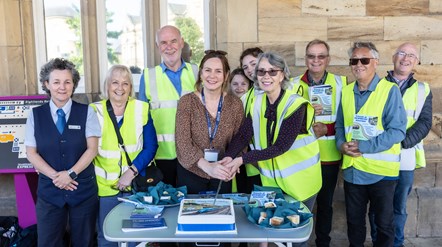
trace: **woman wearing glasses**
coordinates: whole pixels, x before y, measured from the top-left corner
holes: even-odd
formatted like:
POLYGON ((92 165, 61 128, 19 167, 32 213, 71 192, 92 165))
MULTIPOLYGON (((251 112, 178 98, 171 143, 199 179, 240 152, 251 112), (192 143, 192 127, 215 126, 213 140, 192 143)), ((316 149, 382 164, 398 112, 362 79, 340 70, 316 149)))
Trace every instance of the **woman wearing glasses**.
MULTIPOLYGON (((228 79, 230 68, 226 56, 227 52, 208 50, 203 58, 199 68, 199 75, 195 85, 195 91, 182 97, 178 104, 176 119, 176 147, 178 160, 181 165, 177 167, 178 173, 178 186, 187 185, 188 193, 192 194, 209 190, 216 191, 220 180, 229 181, 231 171, 217 161, 224 157, 224 152, 233 135, 238 131, 244 117, 242 103, 238 97, 227 93, 228 79)), ((224 182, 219 193, 227 193, 231 191, 231 182, 224 182)))
POLYGON ((303 202, 311 210, 314 204, 316 195, 321 187, 321 172, 319 156, 319 146, 311 128, 315 111, 308 101, 290 90, 286 90, 289 86, 289 69, 284 59, 280 55, 270 52, 259 55, 255 71, 255 84, 262 92, 255 95, 245 120, 239 131, 233 138, 226 152, 226 156, 221 162, 233 170, 232 178, 243 163, 257 163, 261 176, 262 185, 281 188, 287 194, 299 201, 303 202), (234 158, 249 144, 252 139, 254 148, 240 157, 234 158))
POLYGON ((92 108, 76 102, 71 99, 80 79, 79 73, 72 62, 58 58, 51 60, 43 66, 40 72, 40 80, 43 89, 50 97, 49 103, 35 108, 30 112, 27 120, 25 142, 28 159, 39 173, 36 208, 38 228, 38 246, 64 246, 63 238, 68 224, 70 229, 71 245, 75 247, 93 246, 98 202, 97 193, 97 187, 93 165, 91 163, 97 152, 98 137, 101 135, 97 117, 92 108))
POLYGON ((118 243, 113 243, 106 240, 103 234, 103 223, 105 218, 109 211, 119 203, 117 198, 128 194, 132 180, 139 174, 145 175, 145 168, 151 162, 155 155, 158 146, 156 132, 149 111, 149 105, 145 102, 134 99, 133 84, 132 76, 130 71, 125 65, 113 65, 107 73, 104 85, 105 99, 90 105, 96 110, 102 130, 102 135, 99 141, 99 151, 94 161, 97 178, 99 201, 98 228, 98 246, 118 246, 118 243), (122 138, 127 153, 133 165, 129 166, 127 161, 125 152, 120 148, 112 118, 114 118, 122 138))

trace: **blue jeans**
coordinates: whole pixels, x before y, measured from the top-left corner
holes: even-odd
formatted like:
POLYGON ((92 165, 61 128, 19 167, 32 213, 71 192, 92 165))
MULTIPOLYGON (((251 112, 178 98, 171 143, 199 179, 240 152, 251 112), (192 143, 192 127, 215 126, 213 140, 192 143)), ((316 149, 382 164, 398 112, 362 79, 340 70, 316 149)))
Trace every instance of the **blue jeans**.
POLYGON ((376 247, 389 247, 393 246, 394 238, 394 223, 393 196, 397 182, 397 180, 381 180, 381 181, 368 185, 360 185, 354 184, 344 181, 345 201, 346 207, 347 231, 348 239, 350 243, 350 247, 363 247, 366 236, 366 222, 367 206, 370 201, 370 207, 374 214, 374 220, 377 226, 377 238, 373 245, 376 247))
MULTIPOLYGON (((398 183, 395 190, 394 195, 393 205, 394 209, 394 222, 395 232, 394 247, 398 247, 403 246, 404 240, 404 230, 408 214, 406 210, 408 196, 411 192, 414 179, 414 170, 412 171, 400 171, 398 183)), ((369 216, 370 223, 371 229, 371 236, 373 241, 375 241, 377 237, 377 228, 374 222, 374 214, 370 207, 369 216)))
MULTIPOLYGON (((97 225, 98 234, 97 238, 98 244, 99 247, 118 247, 118 243, 116 242, 111 242, 106 240, 103 233, 103 226, 104 220, 107 215, 113 208, 119 204, 118 197, 128 196, 131 194, 129 193, 121 193, 120 191, 120 193, 114 196, 99 197, 99 205, 98 216, 97 220, 98 226, 97 225)), ((129 246, 135 246, 135 244, 133 243, 129 243, 129 246)))

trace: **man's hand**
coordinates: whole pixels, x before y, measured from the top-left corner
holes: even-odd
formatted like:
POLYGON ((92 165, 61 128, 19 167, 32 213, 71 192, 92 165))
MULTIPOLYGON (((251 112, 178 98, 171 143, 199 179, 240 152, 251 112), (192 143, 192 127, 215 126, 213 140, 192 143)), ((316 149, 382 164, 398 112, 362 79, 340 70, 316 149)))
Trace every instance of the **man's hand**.
POLYGON ((321 104, 312 104, 312 105, 314 108, 315 112, 315 116, 321 115, 323 110, 323 108, 321 104))
POLYGON ((328 131, 327 127, 324 123, 318 122, 313 124, 313 130, 316 137, 319 138, 326 135, 328 131))
POLYGON ((362 154, 359 150, 358 143, 358 141, 349 141, 351 142, 346 142, 341 145, 341 152, 344 154, 348 155, 352 157, 357 157, 362 156, 362 154))

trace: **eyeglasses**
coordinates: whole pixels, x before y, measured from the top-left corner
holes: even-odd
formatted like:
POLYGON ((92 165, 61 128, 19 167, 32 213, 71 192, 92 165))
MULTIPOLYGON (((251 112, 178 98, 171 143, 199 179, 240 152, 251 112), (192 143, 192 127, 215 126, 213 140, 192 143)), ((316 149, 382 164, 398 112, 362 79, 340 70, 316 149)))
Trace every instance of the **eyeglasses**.
POLYGON ((329 58, 329 55, 325 55, 321 54, 316 56, 317 55, 310 54, 308 54, 307 53, 306 58, 310 60, 314 60, 315 58, 319 60, 323 60, 327 58, 328 56, 329 58))
POLYGON ((257 71, 257 75, 260 76, 265 76, 266 72, 267 73, 270 75, 268 76, 276 76, 279 71, 283 71, 281 70, 277 70, 271 69, 267 71, 262 69, 258 69, 257 71))
POLYGON ((349 64, 352 65, 357 65, 359 62, 360 61, 362 65, 368 65, 370 63, 371 59, 377 59, 375 58, 350 58, 349 60, 349 64))
POLYGON ((218 55, 222 55, 224 56, 228 54, 227 52, 220 50, 205 50, 205 53, 206 55, 211 54, 213 53, 218 55))
POLYGON ((408 54, 402 51, 400 51, 396 53, 397 56, 402 57, 406 57, 414 59, 417 59, 417 56, 414 54, 410 53, 408 54))

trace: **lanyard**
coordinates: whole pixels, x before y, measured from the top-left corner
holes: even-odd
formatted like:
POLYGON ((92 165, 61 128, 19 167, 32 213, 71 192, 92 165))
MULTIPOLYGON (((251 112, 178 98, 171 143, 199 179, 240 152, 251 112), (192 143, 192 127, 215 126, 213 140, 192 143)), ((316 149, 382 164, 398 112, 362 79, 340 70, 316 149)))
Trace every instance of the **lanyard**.
POLYGON ((212 132, 212 130, 211 123, 208 111, 206 106, 204 92, 204 88, 201 92, 202 101, 206 111, 205 110, 208 127, 208 129, 210 144, 211 147, 212 143, 212 142, 215 136, 219 125, 223 102, 223 94, 222 92, 219 101, 218 108, 216 116, 215 126, 213 130, 212 132))

